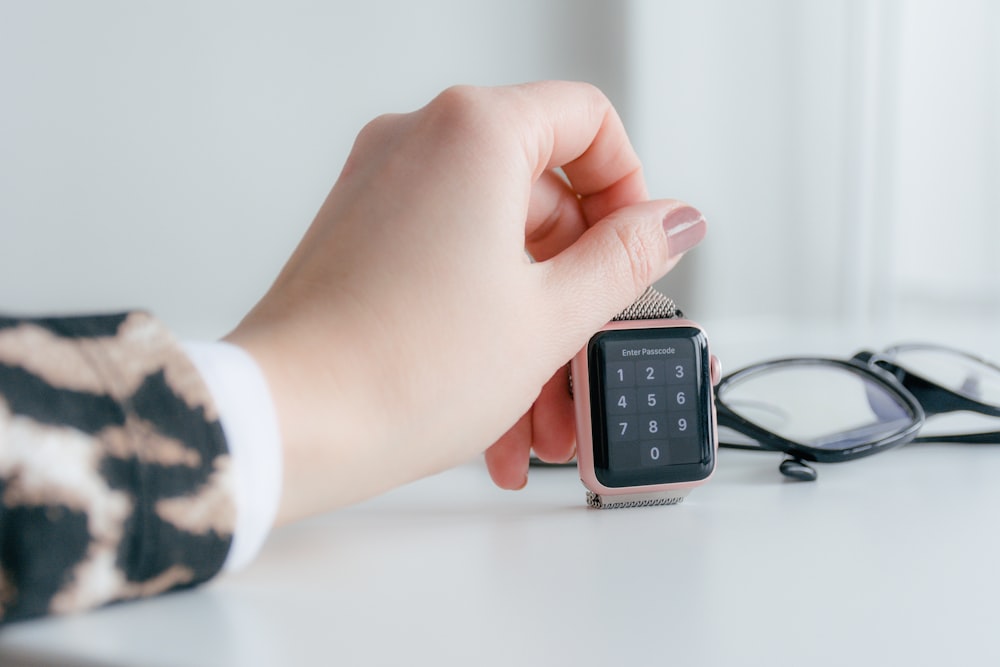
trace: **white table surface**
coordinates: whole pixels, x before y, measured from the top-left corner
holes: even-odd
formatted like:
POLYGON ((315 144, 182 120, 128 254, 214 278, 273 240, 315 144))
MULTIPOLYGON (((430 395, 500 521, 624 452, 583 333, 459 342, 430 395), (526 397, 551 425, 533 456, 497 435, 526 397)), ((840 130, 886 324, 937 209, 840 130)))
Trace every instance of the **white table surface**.
POLYGON ((722 450, 715 478, 680 506, 608 511, 586 510, 575 468, 533 469, 528 487, 519 493, 496 490, 479 462, 410 485, 369 502, 277 531, 253 565, 200 589, 75 616, 14 625, 0 631, 0 665, 170 666, 371 665, 1000 665, 1000 446, 912 445, 866 459, 820 466, 817 483, 786 482, 777 471, 780 454, 722 450))
POLYGON ((201 589, 72 617, 13 625, 0 635, 0 665, 390 665, 407 664, 476 665, 1000 665, 1000 446, 913 445, 864 460, 823 466, 817 483, 784 482, 777 471, 778 455, 723 450, 716 478, 679 506, 623 511, 591 511, 582 506, 583 491, 573 469, 533 469, 528 489, 514 494, 493 489, 479 464, 456 469, 359 506, 278 531, 253 566, 201 589))

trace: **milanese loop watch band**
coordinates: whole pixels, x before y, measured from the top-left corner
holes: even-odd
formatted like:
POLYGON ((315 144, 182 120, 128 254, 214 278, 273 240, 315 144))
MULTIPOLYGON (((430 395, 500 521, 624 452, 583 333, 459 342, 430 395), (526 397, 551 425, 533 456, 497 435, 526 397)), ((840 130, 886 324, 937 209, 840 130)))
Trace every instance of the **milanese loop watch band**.
MULTIPOLYGON (((683 314, 672 299, 650 286, 634 303, 615 316, 611 321, 646 320, 681 318, 683 314)), ((603 496, 592 491, 587 490, 587 505, 593 508, 606 509, 628 508, 679 504, 688 493, 686 489, 682 491, 674 491, 614 496, 603 496)))
POLYGON ((669 319, 683 317, 683 313, 677 307, 674 301, 654 288, 650 286, 628 307, 615 316, 612 321, 644 320, 655 319, 669 319))
POLYGON ((667 505, 673 505, 682 502, 686 496, 688 492, 667 492, 640 494, 632 494, 617 496, 603 496, 592 491, 587 491, 587 506, 599 509, 607 509, 630 508, 667 505))

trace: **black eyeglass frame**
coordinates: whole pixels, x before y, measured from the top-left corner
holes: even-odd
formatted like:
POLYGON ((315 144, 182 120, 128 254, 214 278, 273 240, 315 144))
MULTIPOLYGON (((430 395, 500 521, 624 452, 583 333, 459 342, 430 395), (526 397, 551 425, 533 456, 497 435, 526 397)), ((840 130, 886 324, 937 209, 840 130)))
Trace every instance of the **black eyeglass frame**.
MULTIPOLYGON (((731 429, 753 440, 753 444, 726 442, 720 431, 720 446, 746 450, 782 452, 801 461, 824 462, 840 462, 865 457, 912 442, 935 442, 980 444, 1000 443, 1000 431, 976 433, 918 436, 928 416, 959 411, 967 411, 1000 418, 1000 407, 983 403, 933 382, 887 357, 894 352, 916 348, 937 350, 959 355, 1000 372, 1000 367, 976 356, 947 347, 927 344, 894 345, 881 354, 863 350, 848 360, 825 357, 789 357, 754 364, 725 376, 716 387, 716 403, 718 426, 731 429), (741 381, 752 375, 767 372, 775 367, 791 365, 827 365, 856 374, 893 395, 911 416, 910 424, 878 439, 842 449, 818 447, 785 438, 741 416, 726 403, 724 396, 726 387, 741 381)), ((815 475, 798 478, 812 479, 815 475)))

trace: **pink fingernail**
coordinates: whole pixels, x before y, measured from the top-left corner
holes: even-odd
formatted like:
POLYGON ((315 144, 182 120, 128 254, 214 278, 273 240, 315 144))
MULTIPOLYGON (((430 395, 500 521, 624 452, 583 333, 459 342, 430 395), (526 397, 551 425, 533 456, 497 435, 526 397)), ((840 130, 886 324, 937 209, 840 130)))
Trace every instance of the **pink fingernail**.
POLYGON ((705 237, 707 225, 704 218, 700 211, 690 206, 683 206, 669 212, 663 219, 663 223, 668 239, 670 254, 676 256, 694 247, 705 237))

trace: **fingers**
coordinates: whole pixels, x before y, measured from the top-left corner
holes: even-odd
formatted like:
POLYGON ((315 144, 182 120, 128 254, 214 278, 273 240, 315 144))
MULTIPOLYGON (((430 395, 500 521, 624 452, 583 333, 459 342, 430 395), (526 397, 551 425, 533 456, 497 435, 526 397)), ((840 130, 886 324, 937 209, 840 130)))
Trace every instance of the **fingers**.
POLYGON ((530 453, 532 409, 518 420, 513 427, 509 430, 495 443, 486 450, 485 455, 486 464, 493 482, 502 489, 515 490, 521 489, 526 485, 530 453))
POLYGON ((563 353, 572 355, 588 335, 599 328, 638 297, 645 289, 671 269, 685 252, 701 241, 706 232, 706 221, 698 210, 677 200, 655 200, 632 205, 616 211, 588 229, 577 241, 549 260, 533 267, 545 273, 545 282, 549 289, 551 321, 560 323, 553 335, 565 337, 563 353))
POLYGON ((538 457, 545 462, 560 463, 570 460, 575 453, 575 429, 574 406, 569 390, 568 366, 563 366, 544 386, 532 410, 531 446, 538 457))
POLYGON ((534 186, 529 204, 525 233, 525 246, 533 258, 539 261, 544 261, 556 255, 577 240, 588 228, 578 197, 566 181, 553 171, 549 170, 544 172, 534 186))
POLYGON ((572 459, 575 453, 575 432, 573 403, 568 391, 567 367, 563 367, 543 388, 532 409, 527 413, 498 441, 486 451, 486 463, 495 484, 504 489, 519 489, 526 485, 530 453, 532 448, 540 459, 549 462, 563 462, 572 459))
POLYGON ((578 83, 549 81, 520 86, 524 102, 535 108, 525 110, 538 119, 524 135, 525 151, 536 179, 547 170, 562 167, 575 193, 580 195, 580 204, 587 220, 592 224, 618 208, 644 200, 648 197, 639 159, 632 146, 619 116, 605 95, 594 86, 578 83))
MULTIPOLYGON (((374 120, 361 133, 352 154, 382 153, 392 137, 410 136, 420 154, 446 155, 448 168, 465 164, 458 172, 462 186, 452 180, 434 202, 454 202, 456 190, 474 198, 475 205, 492 211, 515 210, 526 212, 527 224, 519 231, 529 252, 537 259, 548 259, 572 243, 591 225, 618 209, 648 199, 640 161, 611 102, 596 88, 588 84, 565 82, 541 82, 509 87, 486 88, 456 87, 444 91, 419 111, 401 116, 384 116, 374 120), (505 176, 502 189, 487 187, 498 172, 505 176), (561 167, 566 180, 554 172, 561 167)), ((399 158, 401 148, 392 147, 394 171, 403 170, 411 178, 433 171, 425 159, 418 171, 399 158)), ((438 220, 464 224, 468 215, 441 216, 438 211, 438 220)), ((423 199, 396 204, 418 209, 428 197, 426 190, 420 190, 423 199)), ((354 173, 358 160, 349 158, 345 173, 354 173)), ((525 219, 512 216, 510 221, 521 224, 525 219)))

